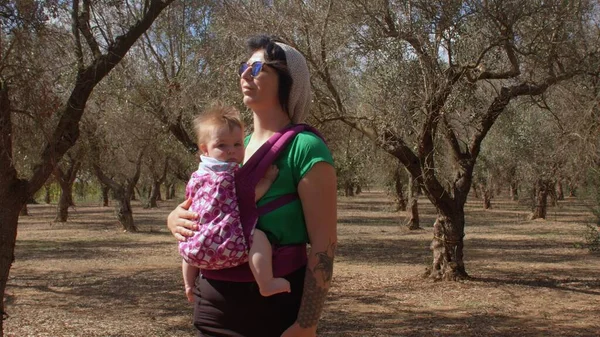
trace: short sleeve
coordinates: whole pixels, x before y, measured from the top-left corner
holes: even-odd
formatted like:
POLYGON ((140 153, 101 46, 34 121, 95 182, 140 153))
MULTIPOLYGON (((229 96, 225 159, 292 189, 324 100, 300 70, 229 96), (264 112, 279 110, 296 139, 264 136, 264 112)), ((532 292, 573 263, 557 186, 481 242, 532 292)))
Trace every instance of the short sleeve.
POLYGON ((303 132, 297 135, 290 150, 290 166, 292 167, 295 183, 298 184, 303 177, 309 172, 316 163, 323 162, 329 163, 333 166, 334 164, 331 152, 323 140, 316 135, 310 132, 303 132))

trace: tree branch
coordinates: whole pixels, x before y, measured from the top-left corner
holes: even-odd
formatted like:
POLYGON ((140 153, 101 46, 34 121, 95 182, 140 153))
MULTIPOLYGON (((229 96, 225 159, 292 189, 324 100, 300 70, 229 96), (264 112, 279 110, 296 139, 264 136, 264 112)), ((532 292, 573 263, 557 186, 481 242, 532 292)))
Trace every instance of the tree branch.
POLYGON ((447 118, 446 114, 442 114, 441 118, 444 125, 444 134, 446 139, 452 150, 455 159, 457 162, 464 153, 461 151, 459 143, 455 133, 447 118))
MULTIPOLYGON (((145 31, 144 36, 146 43, 144 43, 148 48, 153 56, 155 60, 159 65, 159 67, 167 84, 170 84, 170 77, 166 68, 165 62, 163 60, 158 54, 153 47, 149 37, 145 31)), ((150 61, 145 52, 143 53, 147 61, 150 61)))
POLYGON ((504 72, 496 73, 485 71, 481 72, 477 77, 476 80, 497 79, 507 79, 519 76, 521 74, 520 67, 515 51, 514 45, 514 41, 515 35, 511 27, 507 26, 504 30, 504 42, 502 45, 510 62, 511 69, 504 72))
POLYGON ((79 22, 78 18, 79 12, 79 0, 73 0, 72 7, 72 32, 74 36, 75 48, 75 53, 77 62, 77 66, 78 72, 83 71, 84 67, 84 63, 83 54, 80 36, 79 29, 79 22))
POLYGON ((135 42, 151 25, 164 8, 175 0, 152 0, 150 6, 142 19, 136 22, 125 34, 118 36, 108 48, 106 54, 100 57, 87 67, 78 73, 74 87, 67 101, 63 106, 63 111, 59 114, 60 118, 52 136, 46 145, 39 158, 39 163, 34 166, 33 173, 28 185, 28 195, 32 195, 41 187, 52 172, 56 164, 62 157, 75 143, 79 135, 79 122, 83 114, 86 103, 95 86, 117 65, 135 42))
POLYGON ((110 188, 113 192, 118 193, 122 190, 122 187, 112 179, 105 174, 99 166, 95 163, 93 163, 92 166, 93 169, 95 174, 100 181, 101 183, 110 188))
POLYGON ((469 150, 472 158, 477 158, 480 151, 481 143, 489 131, 496 120, 505 109, 512 99, 521 96, 535 96, 544 93, 550 86, 573 77, 578 74, 576 71, 559 76, 547 78, 544 82, 538 84, 532 83, 522 83, 508 87, 502 87, 497 97, 493 100, 481 122, 479 130, 472 140, 469 150))
POLYGON ((136 169, 133 178, 128 182, 127 187, 127 191, 133 191, 138 181, 141 174, 141 170, 142 160, 145 152, 147 148, 145 146, 140 152, 136 161, 136 165, 135 167, 136 169))
POLYGON ((4 190, 8 190, 9 186, 17 179, 17 172, 14 166, 13 159, 13 152, 12 141, 13 137, 12 132, 12 123, 10 106, 9 89, 7 84, 0 78, 0 157, 0 189, 4 190))
MULTIPOLYGON (((90 19, 90 4, 89 0, 83 0, 83 8, 78 17, 77 16, 78 27, 85 39, 93 55, 95 60, 99 59, 102 55, 99 46, 92 33, 89 21, 90 19)), ((74 7, 75 7, 78 0, 74 0, 74 7)))

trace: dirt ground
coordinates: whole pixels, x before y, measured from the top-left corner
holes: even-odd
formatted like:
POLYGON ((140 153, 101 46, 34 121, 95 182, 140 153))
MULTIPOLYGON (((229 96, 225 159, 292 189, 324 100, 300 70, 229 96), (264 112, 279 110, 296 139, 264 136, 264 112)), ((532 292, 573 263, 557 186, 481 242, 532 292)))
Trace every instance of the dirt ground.
MULTIPOLYGON (((432 237, 433 207, 423 198, 420 202, 422 230, 408 231, 398 226, 404 214, 391 211, 390 203, 382 192, 366 192, 357 197, 339 199, 339 245, 332 286, 324 315, 319 326, 319 336, 600 336, 600 257, 580 248, 586 223, 593 216, 580 200, 569 199, 550 209, 547 221, 527 221, 527 207, 500 197, 493 200, 493 210, 482 210, 478 200, 468 202, 465 246, 466 269, 473 279, 461 282, 433 282, 420 277, 431 257, 428 247, 432 237)), ((176 243, 164 226, 166 216, 176 202, 162 202, 159 209, 145 210, 134 203, 134 216, 141 233, 131 234, 122 232, 114 217, 112 208, 103 208, 96 205, 81 205, 71 210, 69 223, 53 223, 55 206, 29 205, 31 215, 20 219, 15 261, 11 271, 6 297, 7 312, 11 317, 5 321, 5 336, 195 336, 191 321, 191 308, 184 296, 176 243)))

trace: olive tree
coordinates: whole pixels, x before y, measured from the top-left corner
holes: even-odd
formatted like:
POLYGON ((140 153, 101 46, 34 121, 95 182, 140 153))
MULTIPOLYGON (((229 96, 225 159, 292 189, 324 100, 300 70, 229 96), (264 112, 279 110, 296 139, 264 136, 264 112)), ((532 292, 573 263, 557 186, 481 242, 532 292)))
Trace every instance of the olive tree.
MULTIPOLYGON (((98 3, 87 0, 63 1, 0 1, 0 197, 0 291, 3 299, 10 268, 13 262, 19 212, 30 198, 42 187, 62 157, 75 143, 79 135, 79 122, 85 109, 86 103, 94 88, 120 61, 135 42, 151 25, 156 18, 173 0, 128 1, 110 6, 103 7, 98 3), (72 56, 75 61, 71 66, 72 71, 67 71, 68 85, 58 87, 51 81, 45 83, 49 95, 63 97, 57 93, 64 92, 64 98, 55 100, 56 104, 43 109, 37 106, 28 106, 27 91, 40 79, 30 76, 28 59, 22 56, 31 55, 31 45, 39 44, 52 47, 50 40, 72 56), (25 110, 31 115, 52 115, 53 121, 44 140, 34 147, 39 150, 34 159, 31 174, 25 176, 17 170, 13 148, 15 114, 25 110), (101 20, 110 15, 115 20, 101 20), (53 13, 54 19, 50 19, 46 13, 53 13)), ((48 67, 47 72, 58 76, 63 74, 48 67)), ((0 304, 0 314, 4 315, 4 300, 0 304)), ((0 337, 3 335, 3 325, 0 319, 0 337)), ((55 58, 56 63, 60 65, 61 59, 55 58)))
POLYGON ((236 8, 239 17, 251 20, 255 18, 274 23, 267 27, 259 22, 252 22, 284 38, 305 55, 312 69, 315 98, 319 104, 325 106, 331 120, 336 119, 362 132, 380 147, 400 160, 438 211, 432 242, 433 262, 428 273, 434 279, 454 280, 468 276, 463 257, 465 226, 464 206, 473 181, 473 172, 483 141, 497 119, 509 105, 543 94, 549 88, 597 66, 599 33, 593 25, 596 2, 468 0, 462 1, 363 1, 357 0, 348 2, 314 1, 289 4, 274 3, 268 8, 246 4, 236 8))

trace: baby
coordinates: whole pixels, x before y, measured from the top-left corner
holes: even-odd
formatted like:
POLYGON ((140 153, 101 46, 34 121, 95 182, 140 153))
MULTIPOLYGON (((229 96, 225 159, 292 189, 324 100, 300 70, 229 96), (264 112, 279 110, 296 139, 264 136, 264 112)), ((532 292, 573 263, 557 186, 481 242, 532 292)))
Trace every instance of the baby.
MULTIPOLYGON (((199 169, 193 174, 186 189, 186 198, 193 198, 190 210, 198 213, 200 219, 210 218, 214 213, 227 212, 224 216, 239 217, 238 208, 231 208, 214 210, 209 206, 217 204, 210 202, 209 198, 222 197, 213 193, 209 194, 199 189, 198 179, 213 179, 215 175, 226 171, 234 174, 244 159, 244 128, 238 111, 234 107, 214 106, 195 119, 194 123, 199 149, 201 153, 199 169), (200 198, 205 207, 198 209, 200 198)), ((286 279, 273 277, 271 245, 265 233, 258 229, 254 229, 248 256, 248 263, 260 290, 261 295, 268 296, 283 292, 290 292, 290 284, 286 279)), ((193 302, 193 288, 200 269, 183 260, 182 267, 186 295, 189 301, 193 302)), ((278 170, 276 166, 271 166, 263 178, 258 183, 255 190, 255 201, 259 200, 268 190, 273 182, 277 178, 278 170)), ((188 239, 188 244, 194 244, 194 240, 201 240, 197 234, 188 239)), ((199 243, 200 250, 199 254, 205 255, 199 243)), ((241 228, 241 223, 233 221, 237 225, 241 228)), ((227 179, 222 183, 230 183, 227 179)))

